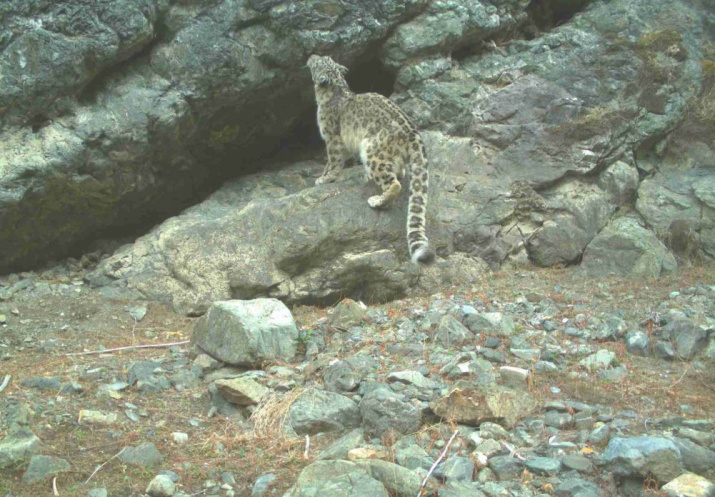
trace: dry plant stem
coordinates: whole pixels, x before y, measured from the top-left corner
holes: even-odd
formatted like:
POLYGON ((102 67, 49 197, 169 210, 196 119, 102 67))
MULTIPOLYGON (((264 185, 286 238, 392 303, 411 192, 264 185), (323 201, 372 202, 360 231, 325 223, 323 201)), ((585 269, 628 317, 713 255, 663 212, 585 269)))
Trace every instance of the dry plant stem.
POLYGON ((455 431, 450 438, 444 449, 438 458, 433 464, 426 475, 421 484, 417 497, 419 497, 422 495, 422 491, 426 485, 429 478, 438 465, 446 455, 453 441, 458 433, 458 430, 455 431))
POLYGON ((308 459, 309 455, 310 445, 310 437, 307 433, 305 436, 305 444, 304 459, 308 459))
POLYGON ((89 355, 109 353, 125 350, 137 349, 152 348, 160 348, 181 345, 188 344, 191 340, 185 340, 183 341, 157 344, 139 345, 120 347, 109 349, 76 353, 70 353, 65 356, 74 356, 89 355))
POLYGON ((96 467, 92 474, 90 476, 85 482, 85 484, 89 483, 89 482, 93 476, 107 464, 112 460, 119 456, 122 452, 123 453, 126 448, 127 447, 123 448, 116 454, 102 464, 96 467))
POLYGON ((2 392, 8 385, 10 381, 11 377, 11 375, 6 375, 0 385, 0 392, 2 392))
POLYGON ((53 496, 58 497, 60 495, 58 491, 56 482, 57 478, 56 475, 54 478, 53 476, 52 484, 53 496))

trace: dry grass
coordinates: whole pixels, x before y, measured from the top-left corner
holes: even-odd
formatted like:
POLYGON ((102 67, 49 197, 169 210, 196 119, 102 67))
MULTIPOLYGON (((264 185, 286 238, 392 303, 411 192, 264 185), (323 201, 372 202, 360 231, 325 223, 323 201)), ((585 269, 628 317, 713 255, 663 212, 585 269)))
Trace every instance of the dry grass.
POLYGON ((285 441, 287 436, 286 426, 290 415, 290 408, 298 397, 304 394, 308 394, 315 389, 297 388, 289 392, 281 393, 273 393, 265 397, 256 408, 251 417, 253 424, 254 432, 256 437, 271 439, 278 441, 285 441))

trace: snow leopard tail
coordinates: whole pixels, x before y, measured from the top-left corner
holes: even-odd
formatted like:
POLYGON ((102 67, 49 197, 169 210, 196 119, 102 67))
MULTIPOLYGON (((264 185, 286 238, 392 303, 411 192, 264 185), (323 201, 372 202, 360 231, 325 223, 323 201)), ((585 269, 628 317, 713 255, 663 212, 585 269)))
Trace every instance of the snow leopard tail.
POLYGON ((411 260, 415 263, 430 263, 435 257, 435 253, 429 243, 426 233, 426 211, 427 207, 429 174, 427 164, 427 158, 424 145, 418 134, 412 144, 414 148, 409 165, 409 198, 407 224, 407 238, 411 260))

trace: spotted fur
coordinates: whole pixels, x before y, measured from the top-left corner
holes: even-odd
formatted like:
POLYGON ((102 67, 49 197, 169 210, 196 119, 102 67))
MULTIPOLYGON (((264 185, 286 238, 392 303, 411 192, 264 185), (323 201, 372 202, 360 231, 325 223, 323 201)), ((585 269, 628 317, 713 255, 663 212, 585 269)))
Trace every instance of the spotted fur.
POLYGON ((410 185, 407 226, 407 240, 412 262, 430 262, 434 257, 434 252, 430 246, 425 232, 428 184, 427 158, 423 142, 415 127, 400 108, 384 96, 374 93, 355 94, 349 88, 345 79, 346 68, 334 62, 330 57, 313 55, 307 60, 314 84, 318 109, 318 123, 321 135, 326 144, 328 159, 323 175, 316 180, 316 184, 328 183, 336 180, 346 160, 357 154, 365 168, 366 181, 373 179, 382 190, 382 194, 368 198, 368 204, 375 209, 386 207, 398 196, 402 188, 399 180, 404 176, 406 167, 410 170, 410 185))

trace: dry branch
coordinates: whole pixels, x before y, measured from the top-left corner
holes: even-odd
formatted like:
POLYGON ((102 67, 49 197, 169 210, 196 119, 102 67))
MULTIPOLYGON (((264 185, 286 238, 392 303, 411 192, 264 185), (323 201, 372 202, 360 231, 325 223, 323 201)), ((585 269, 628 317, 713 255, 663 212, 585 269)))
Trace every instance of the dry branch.
POLYGON ((137 345, 120 347, 109 349, 92 351, 66 354, 66 356, 75 356, 88 355, 110 353, 119 351, 135 349, 154 348, 160 348, 181 345, 187 344, 191 340, 184 340, 184 341, 156 344, 137 345))
POLYGON ((422 492, 426 485, 429 478, 433 472, 446 455, 453 441, 458 433, 458 430, 455 431, 450 438, 444 449, 438 458, 433 464, 426 475, 421 484, 417 497, 421 497, 422 492))

